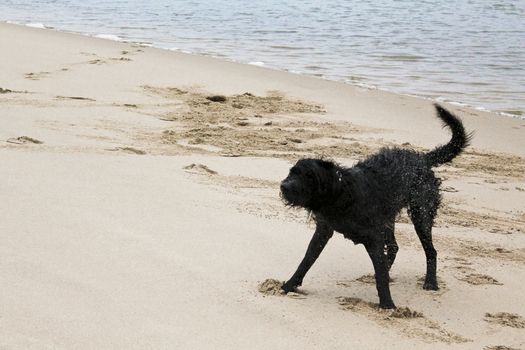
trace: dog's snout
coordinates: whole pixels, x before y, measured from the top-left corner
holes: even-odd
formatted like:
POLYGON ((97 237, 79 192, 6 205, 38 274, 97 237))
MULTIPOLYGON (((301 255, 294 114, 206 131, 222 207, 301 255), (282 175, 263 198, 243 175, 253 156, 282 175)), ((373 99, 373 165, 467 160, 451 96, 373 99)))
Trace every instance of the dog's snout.
POLYGON ((283 181, 282 183, 281 181, 280 188, 281 192, 285 192, 289 191, 290 187, 290 183, 287 181, 283 181))

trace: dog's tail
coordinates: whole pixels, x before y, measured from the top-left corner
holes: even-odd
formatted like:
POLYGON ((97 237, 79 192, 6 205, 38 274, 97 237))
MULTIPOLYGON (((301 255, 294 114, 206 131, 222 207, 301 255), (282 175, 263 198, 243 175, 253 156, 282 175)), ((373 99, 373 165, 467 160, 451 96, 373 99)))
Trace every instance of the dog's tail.
POLYGON ((442 121, 444 125, 452 131, 452 138, 448 143, 437 147, 425 155, 426 160, 430 166, 437 166, 451 161, 463 151, 469 144, 472 137, 472 133, 466 133, 463 125, 460 119, 439 105, 435 104, 437 115, 442 121))

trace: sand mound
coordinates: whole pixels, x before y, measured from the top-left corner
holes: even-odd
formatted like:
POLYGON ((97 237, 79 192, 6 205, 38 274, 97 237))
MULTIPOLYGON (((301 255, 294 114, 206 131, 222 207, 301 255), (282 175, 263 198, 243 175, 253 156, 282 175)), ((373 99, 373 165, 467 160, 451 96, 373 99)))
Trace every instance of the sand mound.
POLYGON ((514 328, 525 328, 525 318, 519 315, 505 312, 501 312, 493 314, 487 312, 484 318, 486 322, 497 324, 514 328))
POLYGON ((400 318, 404 318, 406 319, 423 317, 423 314, 420 312, 412 310, 407 307, 400 307, 394 310, 393 310, 391 314, 390 315, 391 317, 400 318))
POLYGON ((259 292, 260 292, 266 295, 284 295, 286 294, 281 288, 283 284, 284 283, 275 279, 268 279, 259 284, 258 288, 259 292))

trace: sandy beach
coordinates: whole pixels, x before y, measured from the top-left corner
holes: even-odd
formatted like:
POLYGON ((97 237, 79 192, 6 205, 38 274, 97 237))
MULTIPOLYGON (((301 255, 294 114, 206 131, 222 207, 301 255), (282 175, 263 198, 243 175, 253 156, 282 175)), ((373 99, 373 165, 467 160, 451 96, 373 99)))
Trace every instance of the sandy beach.
POLYGON ((295 161, 306 156, 326 156, 348 166, 383 147, 404 147, 424 151, 448 141, 450 136, 437 119, 431 101, 232 62, 72 34, 0 23, 0 196, 0 349, 410 349, 525 349, 525 303, 523 287, 525 273, 525 121, 447 104, 476 135, 466 153, 435 171, 443 180, 443 202, 433 233, 438 256, 439 292, 424 291, 421 286, 425 268, 424 253, 405 212, 396 221, 396 236, 401 248, 391 274, 391 291, 397 305, 414 311, 406 314, 378 310, 372 265, 362 245, 356 246, 336 234, 306 278, 297 296, 263 295, 257 287, 266 279, 286 280, 296 270, 315 227, 304 211, 285 208, 279 197, 279 184, 295 161), (224 102, 209 101, 208 96, 225 96, 224 102))

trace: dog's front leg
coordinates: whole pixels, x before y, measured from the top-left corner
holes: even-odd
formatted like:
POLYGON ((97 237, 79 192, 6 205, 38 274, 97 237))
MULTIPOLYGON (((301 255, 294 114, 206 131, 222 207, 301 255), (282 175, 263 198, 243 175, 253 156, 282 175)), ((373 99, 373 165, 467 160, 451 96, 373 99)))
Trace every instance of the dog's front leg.
POLYGON ((393 309, 395 306, 390 294, 389 285, 389 268, 387 258, 385 255, 383 242, 382 240, 377 242, 369 242, 365 243, 365 247, 372 261, 375 271, 376 287, 378 292, 380 303, 379 302, 380 308, 387 309, 393 309))
POLYGON ((334 231, 327 224, 318 223, 314 234, 310 242, 305 255, 296 271, 290 279, 282 285, 282 289, 287 293, 295 290, 297 287, 302 285, 303 279, 306 274, 317 259, 329 240, 333 235, 334 231))

